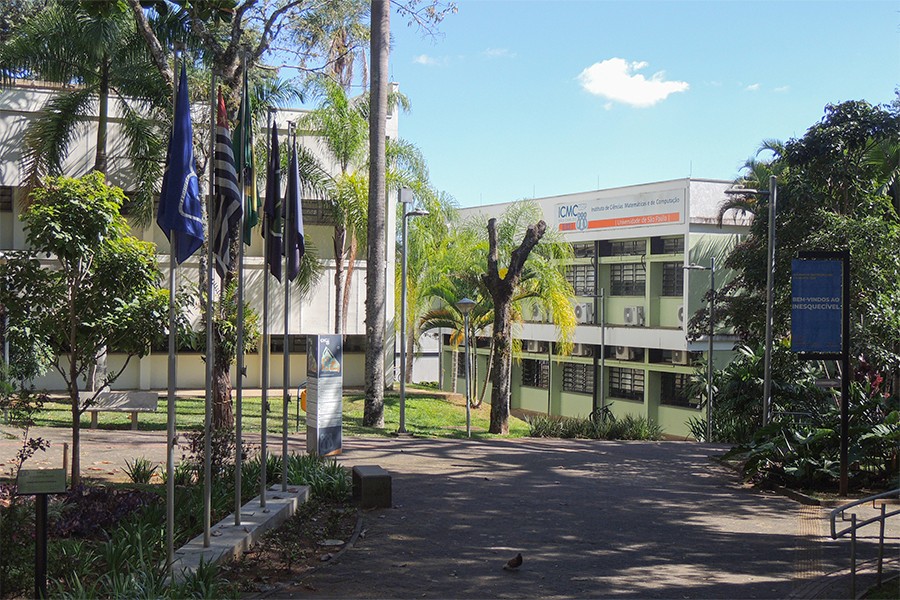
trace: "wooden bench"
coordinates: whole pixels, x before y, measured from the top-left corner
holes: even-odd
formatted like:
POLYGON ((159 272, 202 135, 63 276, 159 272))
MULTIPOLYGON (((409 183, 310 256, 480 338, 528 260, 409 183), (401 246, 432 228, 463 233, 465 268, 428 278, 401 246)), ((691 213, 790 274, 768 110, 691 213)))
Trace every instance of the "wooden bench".
POLYGON ((353 493, 353 501, 359 503, 360 508, 392 508, 392 498, 391 475, 381 467, 376 465, 359 465, 352 468, 353 493))
MULTIPOLYGON (((138 412, 156 412, 159 396, 158 392, 128 391, 102 391, 85 410, 91 414, 91 428, 96 429, 98 422, 98 412, 126 412, 131 413, 131 430, 137 430, 138 412)), ((82 403, 89 402, 96 392, 79 392, 79 398, 82 403)))

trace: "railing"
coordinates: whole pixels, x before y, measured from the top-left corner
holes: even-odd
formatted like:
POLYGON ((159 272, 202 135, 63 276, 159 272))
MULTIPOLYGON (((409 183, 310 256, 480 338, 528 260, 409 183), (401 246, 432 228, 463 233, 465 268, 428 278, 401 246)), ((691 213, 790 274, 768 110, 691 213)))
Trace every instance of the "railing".
POLYGON ((849 534, 851 538, 851 571, 850 598, 856 598, 856 542, 858 530, 874 523, 879 523, 877 574, 878 586, 882 583, 885 530, 885 523, 886 519, 900 514, 900 507, 889 512, 886 509, 888 499, 900 499, 900 488, 884 493, 871 496, 846 504, 834 509, 830 514, 831 536, 834 540, 849 534), (859 522, 855 512, 848 516, 844 513, 855 507, 872 502, 872 508, 880 508, 880 514, 859 522), (849 526, 837 532, 836 522, 839 515, 841 522, 850 522, 849 526), (875 504, 881 499, 880 505, 875 504))

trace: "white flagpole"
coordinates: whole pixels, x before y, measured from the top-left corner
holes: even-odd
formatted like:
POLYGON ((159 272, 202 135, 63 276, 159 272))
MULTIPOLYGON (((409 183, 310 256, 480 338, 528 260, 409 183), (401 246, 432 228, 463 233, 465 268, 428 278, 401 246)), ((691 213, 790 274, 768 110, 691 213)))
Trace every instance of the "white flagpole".
MULTIPOLYGON (((166 528, 167 565, 170 572, 174 561, 174 517, 175 495, 174 457, 176 404, 175 400, 176 388, 176 316, 175 312, 176 272, 176 242, 177 236, 171 234, 168 284, 170 292, 169 307, 169 330, 167 376, 167 428, 166 503, 167 509, 166 528)), ((173 64, 174 73, 173 116, 177 99, 178 89, 178 59, 182 50, 176 46, 173 64)))
MULTIPOLYGON (((287 440, 288 426, 288 417, 290 398, 290 357, 289 346, 290 284, 291 284, 288 271, 289 255, 293 235, 290 227, 291 217, 290 186, 284 201, 284 225, 283 229, 284 261, 283 279, 284 285, 284 334, 283 357, 284 364, 283 399, 282 463, 282 491, 287 491, 288 485, 288 445, 287 440)), ((296 141, 295 123, 289 123, 289 138, 291 142, 291 151, 293 152, 296 141)), ((291 172, 288 173, 288 182, 290 182, 291 172)), ((289 166, 289 170, 294 167, 289 166)), ((293 154, 291 160, 290 165, 293 159, 293 154)))
POLYGON ((211 465, 211 444, 212 382, 214 375, 215 354, 213 328, 213 312, 214 308, 213 295, 213 263, 214 259, 212 238, 213 224, 213 210, 215 183, 216 120, 217 114, 216 76, 214 71, 211 79, 210 104, 211 108, 210 127, 210 153, 208 161, 209 177, 209 189, 207 205, 207 240, 206 291, 207 295, 206 308, 206 377, 204 433, 204 497, 203 520, 203 547, 210 547, 211 509, 211 490, 212 486, 211 465))
MULTIPOLYGON (((236 388, 235 413, 235 472, 234 476, 235 486, 235 526, 241 525, 241 493, 242 483, 241 479, 242 457, 242 409, 243 387, 244 357, 244 228, 246 216, 246 203, 244 190, 246 166, 241 158, 241 172, 239 176, 242 206, 240 224, 238 260, 237 299, 237 312, 236 375, 237 379, 236 388)), ((252 127, 252 123, 242 123, 242 136, 246 137, 244 133, 252 127)), ((245 140, 241 140, 242 153, 246 156, 245 140)), ((249 96, 245 89, 242 94, 242 99, 249 96)), ((247 68, 246 60, 242 60, 243 70, 247 68)), ((245 112, 249 114, 249 105, 245 112)))

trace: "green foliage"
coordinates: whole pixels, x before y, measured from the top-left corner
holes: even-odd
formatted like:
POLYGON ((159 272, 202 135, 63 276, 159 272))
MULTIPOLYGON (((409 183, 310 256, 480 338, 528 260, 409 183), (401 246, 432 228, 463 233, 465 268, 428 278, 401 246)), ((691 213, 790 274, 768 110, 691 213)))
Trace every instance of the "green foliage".
POLYGON ((138 457, 132 460, 126 459, 125 462, 126 466, 125 471, 129 478, 133 483, 144 484, 149 484, 153 476, 158 471, 158 465, 154 465, 150 460, 145 457, 138 457))
MULTIPOLYGON (((352 484, 349 471, 335 460, 308 454, 289 454, 288 459, 288 484, 293 485, 309 485, 312 498, 324 501, 344 502, 348 499, 352 490, 352 484)), ((248 488, 249 496, 255 495, 258 490, 260 468, 260 455, 258 454, 242 463, 242 485, 248 488)), ((282 481, 283 465, 281 455, 267 454, 267 480, 271 485, 282 481)))
POLYGON ((0 548, 4 548, 0 555, 0 587, 6 595, 13 592, 26 593, 32 588, 34 568, 34 505, 32 496, 13 496, 11 486, 0 486, 0 497, 4 502, 0 506, 0 548))
POLYGON ((642 416, 636 416, 629 414, 619 419, 599 419, 559 418, 543 415, 534 415, 525 417, 530 429, 529 436, 536 437, 619 440, 639 440, 646 441, 662 439, 662 429, 658 424, 642 416))
MULTIPOLYGON (((796 406, 798 410, 777 412, 772 423, 756 432, 752 439, 735 447, 725 457, 743 462, 743 473, 748 479, 801 487, 822 489, 836 487, 839 474, 840 432, 840 404, 837 397, 805 406, 796 406)), ((889 486, 895 482, 898 475, 898 444, 900 440, 900 416, 898 398, 887 397, 873 390, 869 384, 852 383, 849 410, 849 437, 850 483, 852 487, 889 486)))

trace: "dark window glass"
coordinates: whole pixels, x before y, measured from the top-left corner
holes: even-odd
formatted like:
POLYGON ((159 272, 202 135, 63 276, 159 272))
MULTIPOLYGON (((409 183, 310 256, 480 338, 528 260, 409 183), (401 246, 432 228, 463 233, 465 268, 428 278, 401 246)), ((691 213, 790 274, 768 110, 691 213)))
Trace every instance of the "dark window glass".
POLYGON ((524 359, 522 362, 522 385, 525 386, 546 389, 549 387, 549 361, 544 360, 524 359))
POLYGON ((646 241, 642 239, 638 240, 631 240, 615 241, 611 242, 610 253, 613 256, 638 256, 646 254, 646 241))
POLYGON ((592 258, 594 253, 594 246, 593 242, 584 242, 580 243, 573 243, 572 247, 575 258, 592 258))
POLYGON ((573 287, 575 295, 582 296, 593 296, 595 287, 595 273, 593 265, 581 264, 571 265, 566 267, 566 278, 573 287))
POLYGON ((594 387, 593 364, 571 363, 565 363, 563 366, 563 391, 587 394, 592 394, 594 387))
POLYGON ((697 399, 688 397, 686 392, 690 379, 690 375, 679 373, 661 373, 661 390, 660 403, 665 405, 680 406, 684 407, 697 408, 699 404, 697 399))
POLYGON ((676 237, 674 238, 664 238, 663 241, 662 253, 667 254, 676 254, 684 252, 684 237, 676 237))
POLYGON ((609 395, 613 397, 643 401, 644 383, 644 371, 637 369, 611 367, 609 370, 609 395))
POLYGON ((667 262, 662 264, 662 285, 661 296, 672 296, 679 297, 683 296, 684 271, 682 263, 678 262, 667 262))
POLYGON ((643 296, 645 292, 645 288, 646 274, 643 265, 639 263, 620 263, 610 265, 610 295, 615 296, 643 296))

